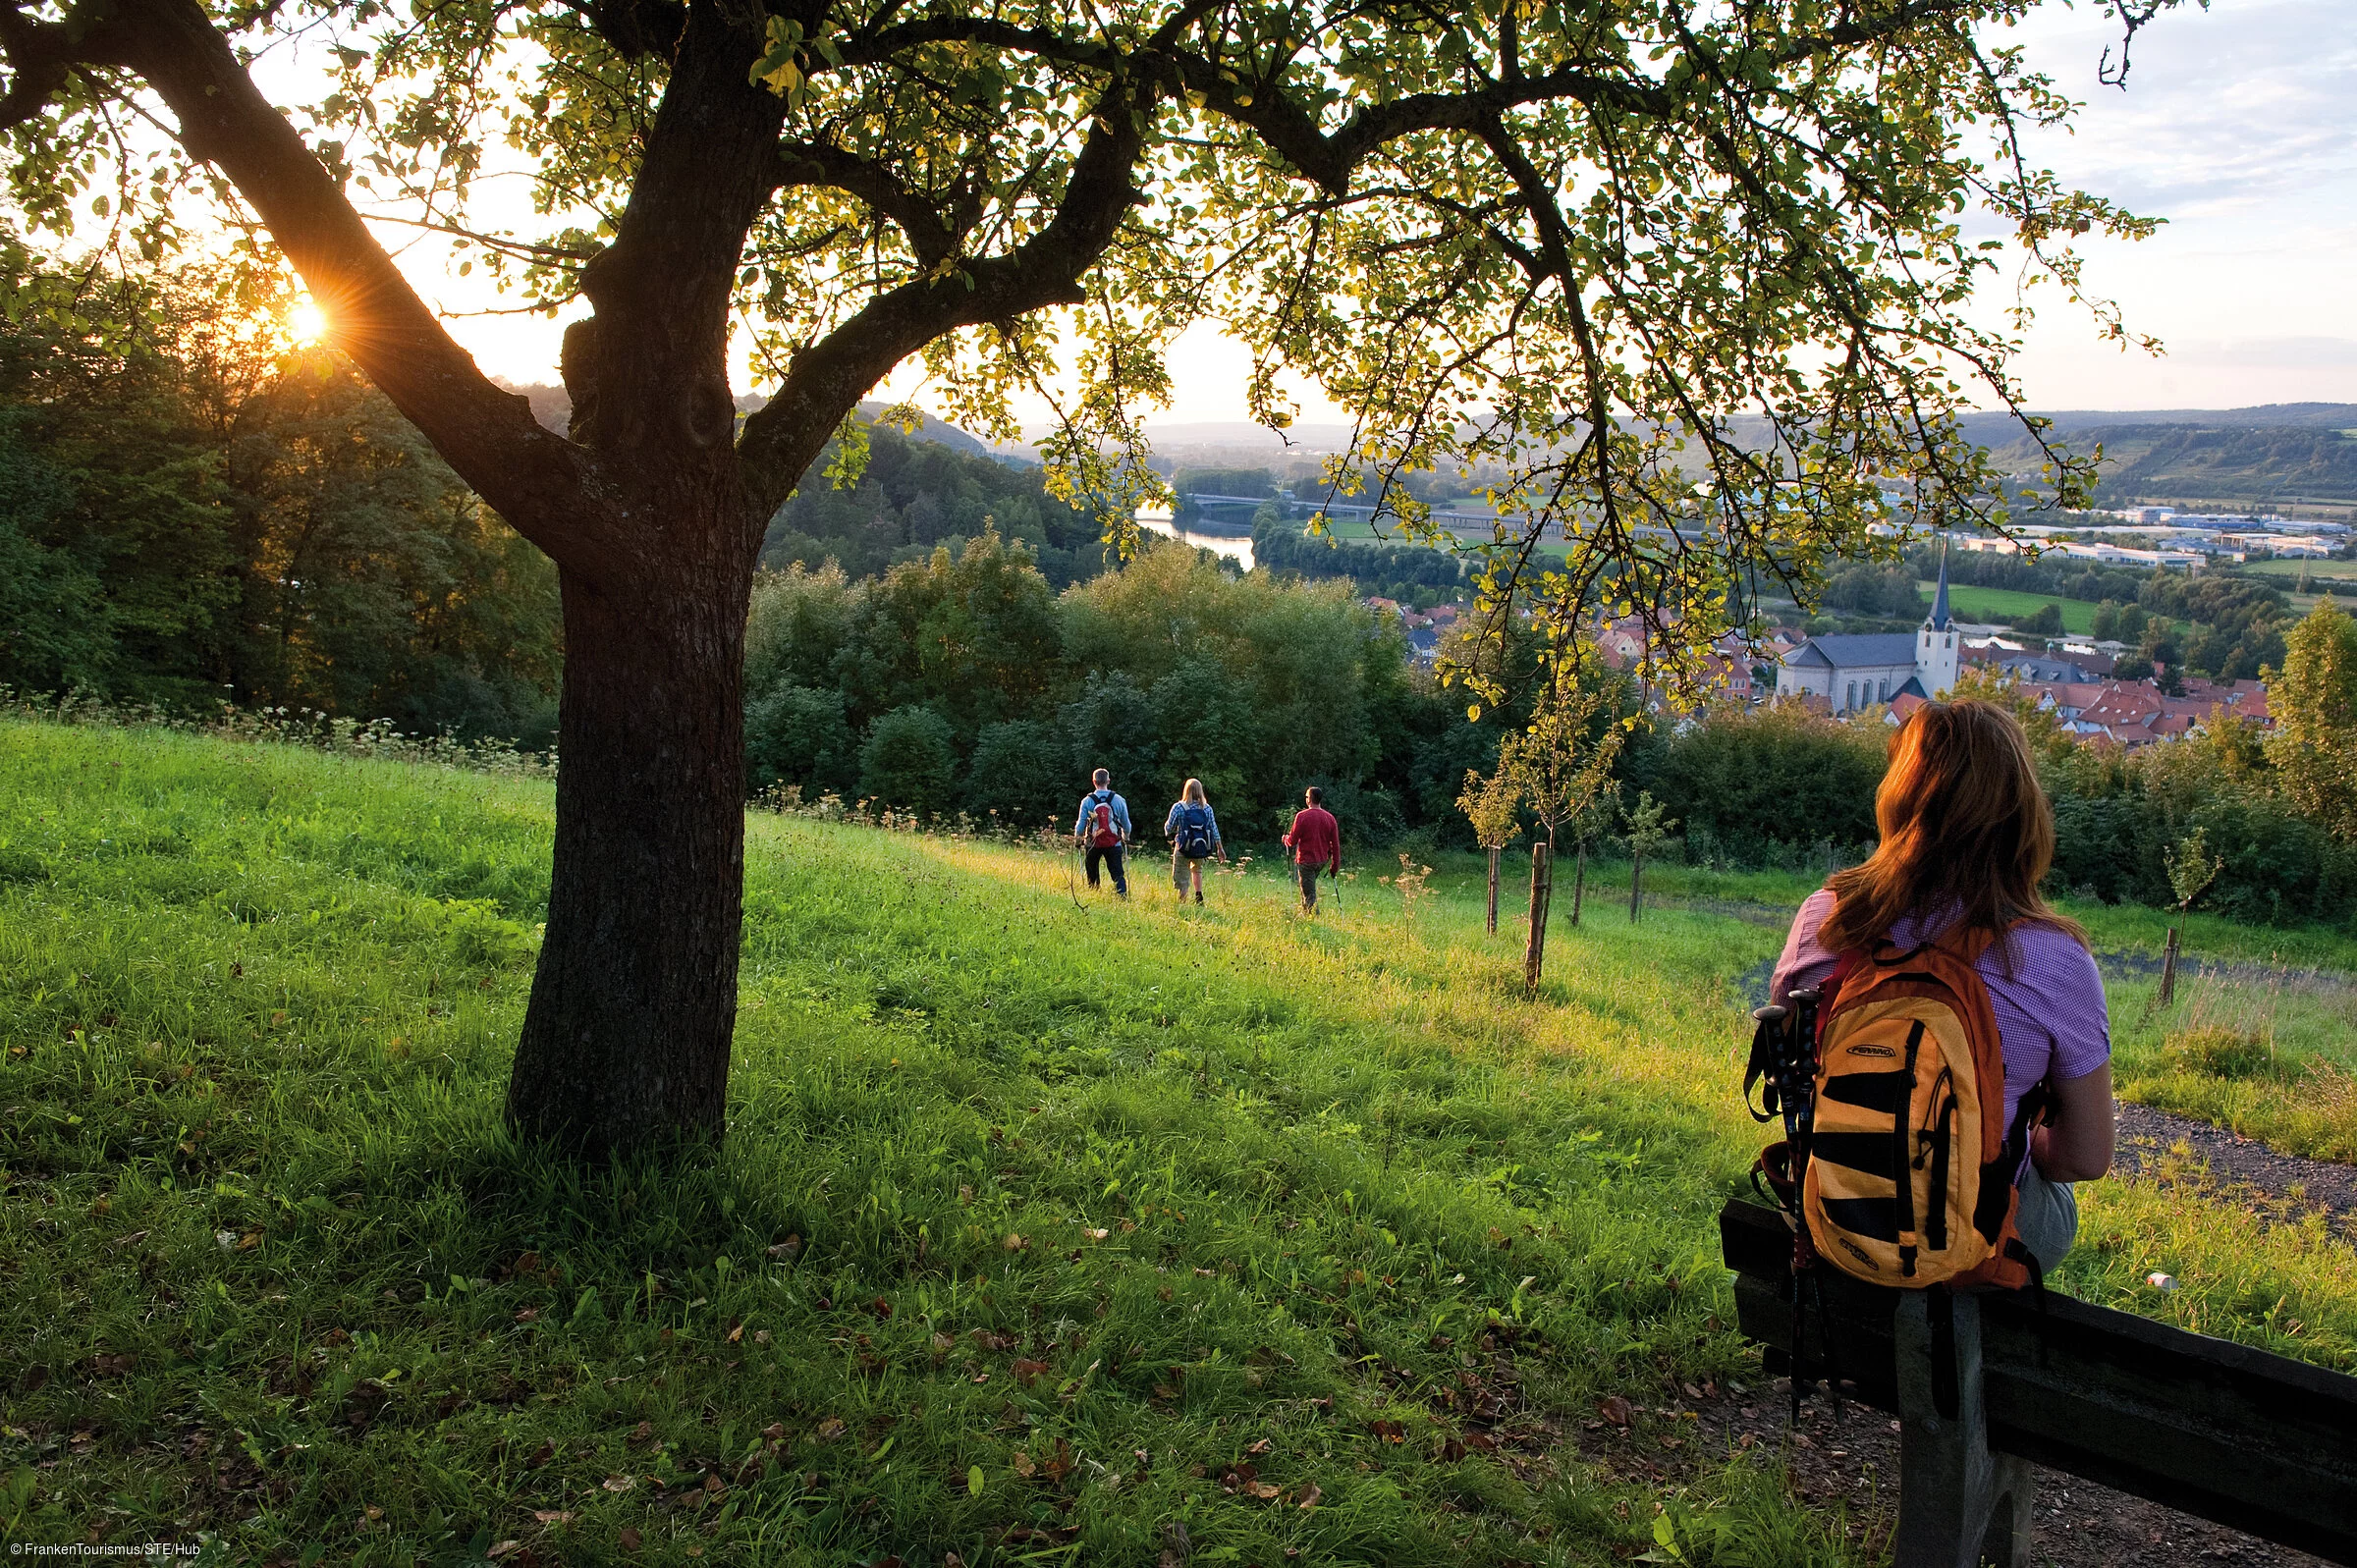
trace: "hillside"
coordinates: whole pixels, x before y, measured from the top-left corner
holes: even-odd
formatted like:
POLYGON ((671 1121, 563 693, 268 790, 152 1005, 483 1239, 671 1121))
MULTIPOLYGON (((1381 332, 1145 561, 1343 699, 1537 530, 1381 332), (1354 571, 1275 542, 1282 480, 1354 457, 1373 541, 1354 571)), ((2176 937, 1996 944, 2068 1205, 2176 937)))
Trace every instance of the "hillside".
MULTIPOLYGON (((1180 1520, 1197 1561, 1607 1564, 1669 1541, 1704 1561, 1713 1541, 1748 1542, 1756 1560, 1868 1563, 1876 1509, 1807 1509, 1767 1444, 1697 1437, 1775 1404, 1734 1334, 1711 1221, 1760 1138, 1732 1093, 1742 988, 1779 947, 1779 917, 1752 900, 1797 896, 1802 878, 1694 880, 1722 902, 1624 918, 1601 874, 1585 925, 1555 932, 1547 987, 1524 1000, 1514 936, 1482 937, 1473 878, 1455 870, 1411 911, 1367 870, 1315 924, 1288 916, 1282 883, 1259 868, 1217 880, 1205 911, 1173 908, 1143 863, 1133 904, 1073 900, 1062 860, 1030 850, 764 816, 749 823, 746 948, 728 1145, 717 1158, 581 1171, 508 1141, 497 1115, 546 890, 549 785, 175 735, 0 722, 0 1151, 8 1415, 0 1526, 12 1538, 217 1532, 232 1558, 512 1562, 1153 1561, 1180 1520)), ((2357 1365, 2357 1265, 2321 1225, 2275 1227, 2187 1176, 2082 1188, 2088 1222, 2059 1287, 2336 1366, 2357 1365), (2155 1268, 2184 1281, 2166 1298, 2139 1283, 2155 1268)), ((2158 1058, 2134 980, 2115 988, 2127 1065, 2158 1058)), ((2275 943, 2195 916, 2196 949, 2257 954, 2275 943)), ((2097 936, 2149 950, 2159 920, 2121 911, 2097 936)))
MULTIPOLYGON (((2206 507, 2245 508, 2305 502, 2357 503, 2357 405, 2298 404, 2226 410, 2176 410, 2123 413, 2081 411, 2053 413, 2056 436, 2077 451, 2103 445, 2106 464, 2098 500, 2107 505, 2155 502, 2206 507)), ((1968 435, 1995 444, 1999 458, 2028 467, 2036 452, 2009 422, 1997 415, 1977 415, 1965 422, 1968 435)))

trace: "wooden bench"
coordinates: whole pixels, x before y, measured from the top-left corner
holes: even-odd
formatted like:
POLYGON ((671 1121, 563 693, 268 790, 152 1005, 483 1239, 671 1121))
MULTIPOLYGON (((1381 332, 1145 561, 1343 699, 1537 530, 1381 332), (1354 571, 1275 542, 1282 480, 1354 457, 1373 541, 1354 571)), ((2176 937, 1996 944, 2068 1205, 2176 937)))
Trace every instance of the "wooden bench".
MULTIPOLYGON (((1837 1372, 1842 1395, 1900 1417, 1900 1513, 1892 1544, 1894 1568, 1973 1568, 1984 1559, 2007 1568, 2029 1568, 2035 1462, 2339 1563, 2357 1564, 2357 1379, 2055 1294, 1953 1295, 1871 1286, 1821 1265, 1804 1319, 1800 1375, 1817 1379, 1837 1372)), ((1792 1370, 1791 1233, 1779 1211, 1737 1199, 1721 1214, 1724 1261, 1733 1271, 1739 1327, 1765 1349, 1772 1374, 1792 1370)))

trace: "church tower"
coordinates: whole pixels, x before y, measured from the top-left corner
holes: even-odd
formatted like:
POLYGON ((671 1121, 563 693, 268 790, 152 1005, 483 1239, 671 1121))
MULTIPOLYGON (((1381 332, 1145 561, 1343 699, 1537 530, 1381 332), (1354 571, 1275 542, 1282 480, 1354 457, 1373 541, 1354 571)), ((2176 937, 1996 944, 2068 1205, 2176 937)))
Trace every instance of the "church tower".
POLYGON ((1930 613, 1917 633, 1916 677, 1926 694, 1939 698, 1955 684, 1959 663, 1957 636, 1949 611, 1946 554, 1944 548, 1934 602, 1930 613))

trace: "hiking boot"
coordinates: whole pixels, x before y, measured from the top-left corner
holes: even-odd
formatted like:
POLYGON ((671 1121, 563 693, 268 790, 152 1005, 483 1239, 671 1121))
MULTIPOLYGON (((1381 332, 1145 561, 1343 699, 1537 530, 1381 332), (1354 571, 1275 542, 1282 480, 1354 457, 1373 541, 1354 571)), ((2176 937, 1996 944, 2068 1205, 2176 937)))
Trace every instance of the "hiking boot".
POLYGON ((1202 892, 1198 890, 1193 893, 1193 901, 1198 907, 1204 904, 1204 897, 1202 892))

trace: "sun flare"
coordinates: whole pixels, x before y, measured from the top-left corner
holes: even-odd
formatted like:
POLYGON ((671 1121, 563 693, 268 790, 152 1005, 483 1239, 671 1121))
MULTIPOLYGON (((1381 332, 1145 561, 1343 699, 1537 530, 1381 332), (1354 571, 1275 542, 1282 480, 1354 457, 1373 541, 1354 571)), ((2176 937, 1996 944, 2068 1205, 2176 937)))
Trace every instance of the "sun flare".
POLYGON ((314 301, 305 298, 294 303, 289 312, 288 323, 289 331, 298 344, 316 344, 326 336, 330 324, 326 312, 314 301))

